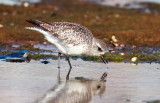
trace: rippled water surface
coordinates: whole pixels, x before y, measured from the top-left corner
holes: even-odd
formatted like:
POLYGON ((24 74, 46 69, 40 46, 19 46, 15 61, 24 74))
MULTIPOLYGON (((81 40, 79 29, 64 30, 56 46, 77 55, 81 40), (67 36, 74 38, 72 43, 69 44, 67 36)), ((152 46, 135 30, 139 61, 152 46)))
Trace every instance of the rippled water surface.
MULTIPOLYGON (((61 71, 60 77, 62 82, 58 82, 57 76, 58 77, 57 60, 51 60, 49 64, 43 64, 38 61, 32 61, 29 63, 12 63, 0 61, 0 99, 1 103, 37 103, 44 100, 49 98, 53 100, 57 94, 59 99, 62 96, 61 100, 63 100, 67 93, 73 94, 72 93, 74 90, 80 92, 78 95, 78 98, 84 99, 81 95, 85 90, 84 97, 87 93, 88 96, 86 101, 90 103, 144 103, 149 100, 155 100, 160 99, 160 64, 138 64, 137 66, 133 66, 127 62, 127 64, 123 63, 110 63, 106 65, 102 63, 87 62, 79 60, 71 60, 73 65, 73 69, 70 75, 71 80, 65 83, 65 77, 67 73, 68 69, 68 65, 66 61, 61 62, 61 71), (104 86, 100 86, 101 88, 99 90, 99 82, 100 78, 104 72, 108 73, 107 81, 106 81, 104 86), (79 81, 74 80, 75 77, 79 77, 89 79, 91 80, 79 81)), ((70 100, 75 99, 73 95, 70 100)), ((70 103, 72 102, 67 102, 70 103)))

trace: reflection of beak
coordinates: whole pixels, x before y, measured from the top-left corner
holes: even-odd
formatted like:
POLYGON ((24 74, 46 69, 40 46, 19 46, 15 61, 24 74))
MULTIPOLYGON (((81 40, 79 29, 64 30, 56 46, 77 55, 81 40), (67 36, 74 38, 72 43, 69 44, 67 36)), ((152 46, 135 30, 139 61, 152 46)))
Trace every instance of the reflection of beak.
POLYGON ((108 62, 104 55, 101 55, 101 58, 102 60, 105 64, 108 63, 108 62))
POLYGON ((106 80, 108 73, 104 72, 100 79, 100 81, 106 82, 106 80))

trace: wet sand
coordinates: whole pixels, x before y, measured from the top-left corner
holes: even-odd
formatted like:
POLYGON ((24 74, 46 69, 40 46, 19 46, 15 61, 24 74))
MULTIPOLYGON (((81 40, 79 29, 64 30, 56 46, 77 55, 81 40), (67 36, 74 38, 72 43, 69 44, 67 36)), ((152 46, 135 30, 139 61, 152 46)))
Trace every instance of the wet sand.
MULTIPOLYGON (((149 100, 155 100, 160 98, 160 64, 138 64, 137 66, 133 66, 128 63, 110 63, 106 65, 102 63, 87 62, 80 60, 71 60, 72 65, 73 63, 73 68, 70 75, 70 78, 81 77, 92 79, 99 79, 104 72, 106 71, 108 74, 105 91, 102 96, 94 96, 91 101, 91 103, 144 103, 149 100)), ((56 85, 58 71, 57 66, 57 60, 50 60, 50 64, 43 64, 38 61, 33 61, 33 60, 29 63, 12 63, 0 61, 0 99, 1 103, 35 103, 50 89, 56 85)), ((68 71, 69 67, 66 61, 62 60, 61 65, 61 76, 62 80, 65 80, 65 77, 68 71)))

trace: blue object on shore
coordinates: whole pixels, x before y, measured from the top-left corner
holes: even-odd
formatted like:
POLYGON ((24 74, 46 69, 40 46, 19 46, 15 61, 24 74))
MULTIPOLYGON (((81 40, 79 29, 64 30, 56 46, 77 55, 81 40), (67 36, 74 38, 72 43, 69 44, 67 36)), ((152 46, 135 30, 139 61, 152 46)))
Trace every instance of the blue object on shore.
POLYGON ((4 55, 0 55, 0 59, 5 59, 5 61, 10 62, 25 62, 25 61, 29 62, 30 60, 31 59, 27 57, 23 57, 24 54, 30 52, 27 50, 23 50, 13 53, 4 55))
POLYGON ((8 54, 4 55, 0 55, 0 59, 13 58, 11 57, 15 58, 19 58, 21 57, 26 53, 30 51, 26 50, 22 50, 20 51, 19 51, 15 53, 8 54))

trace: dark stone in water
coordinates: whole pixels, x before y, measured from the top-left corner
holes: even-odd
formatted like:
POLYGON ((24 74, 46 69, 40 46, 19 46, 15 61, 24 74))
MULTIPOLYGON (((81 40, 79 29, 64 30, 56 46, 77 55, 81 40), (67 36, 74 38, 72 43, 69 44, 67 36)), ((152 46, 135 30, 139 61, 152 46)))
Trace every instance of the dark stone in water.
POLYGON ((48 64, 50 62, 46 60, 45 60, 40 63, 48 64))
POLYGON ((6 62, 21 62, 19 63, 24 62, 26 61, 22 59, 6 59, 6 62))

